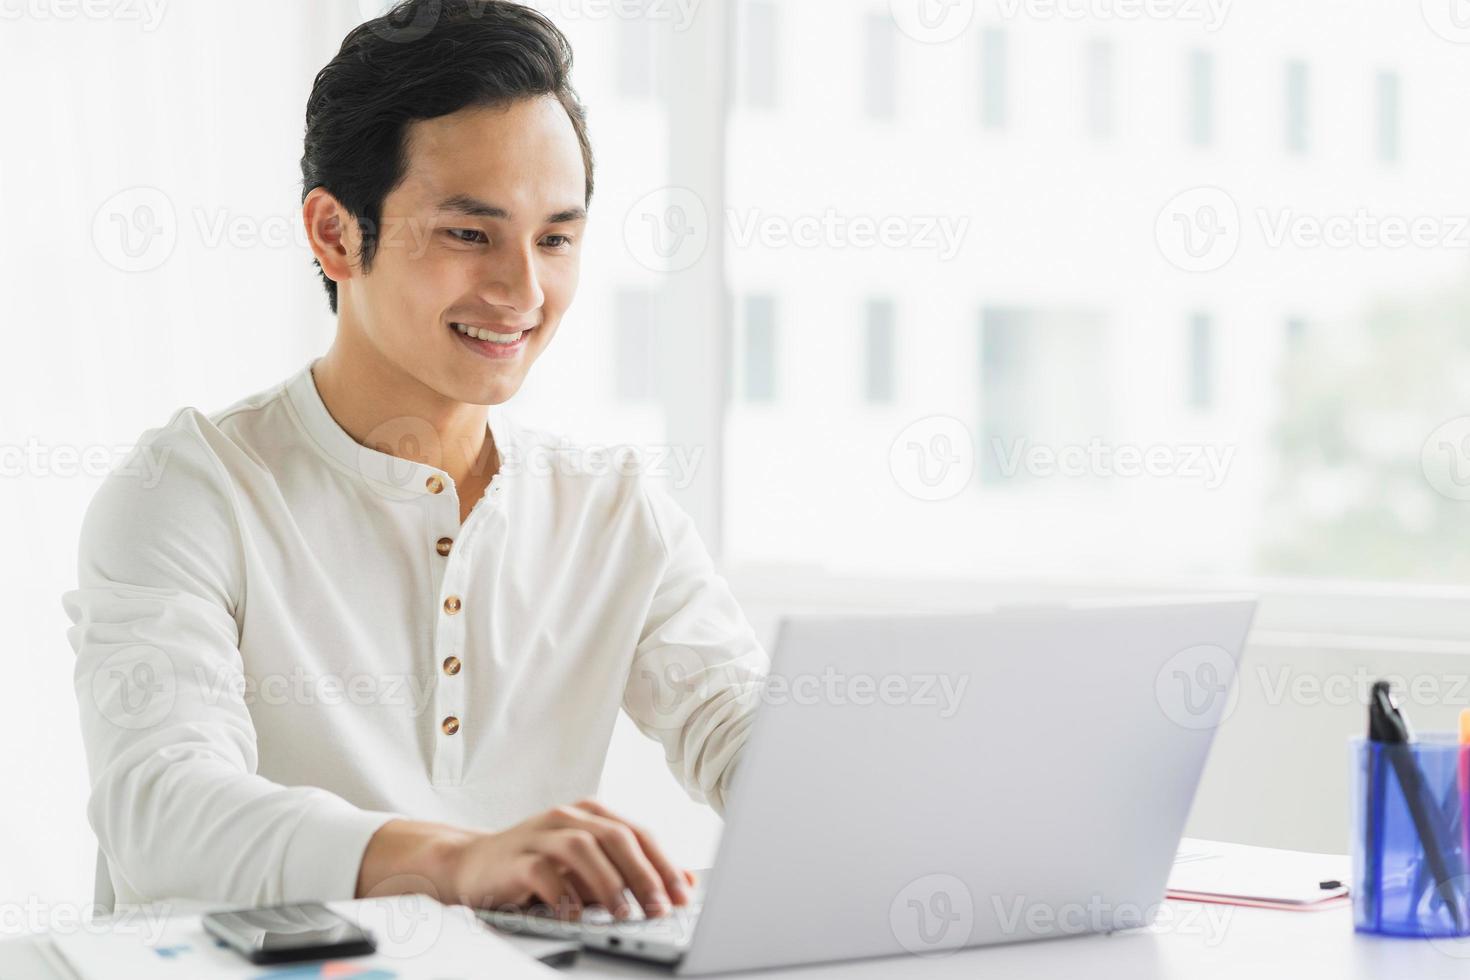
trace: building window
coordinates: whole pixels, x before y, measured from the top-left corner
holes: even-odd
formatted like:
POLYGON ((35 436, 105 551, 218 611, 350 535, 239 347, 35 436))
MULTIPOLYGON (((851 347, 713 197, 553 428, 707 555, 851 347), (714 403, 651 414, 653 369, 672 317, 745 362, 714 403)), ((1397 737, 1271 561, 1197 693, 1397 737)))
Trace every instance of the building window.
POLYGON ((1190 317, 1188 334, 1187 371, 1186 375, 1188 382, 1187 400, 1190 407, 1199 410, 1210 409, 1213 398, 1213 328, 1212 319, 1208 314, 1196 313, 1190 317))
POLYGON ((895 113, 896 65, 897 53, 895 25, 892 17, 886 13, 871 13, 866 20, 865 57, 863 69, 865 110, 868 116, 878 119, 891 119, 895 113))
POLYGON ((991 129, 1003 129, 1007 124, 1007 94, 1008 60, 1006 35, 1001 28, 986 28, 981 33, 981 120, 983 127, 991 129))
POLYGON ((1380 161, 1387 163, 1397 163, 1400 153, 1400 118, 1400 77, 1396 72, 1384 71, 1378 74, 1376 87, 1377 105, 1377 130, 1376 134, 1377 154, 1380 161))
POLYGON ((776 399, 776 346, 775 301, 771 295, 751 295, 746 298, 744 322, 743 390, 745 401, 755 403, 770 403, 776 399))
POLYGON ((637 403, 651 400, 656 396, 655 361, 657 324, 655 296, 650 290, 619 290, 615 299, 615 330, 614 373, 616 397, 622 402, 637 403))
POLYGON ((1309 96, 1309 69, 1304 61, 1290 61, 1286 67, 1286 129, 1285 134, 1287 150, 1296 153, 1308 152, 1310 139, 1309 96))
POLYGON ((1087 132, 1093 140, 1107 140, 1115 134, 1115 106, 1114 49, 1111 42, 1103 40, 1094 40, 1088 43, 1086 53, 1086 80, 1087 132))
POLYGON ((1197 49, 1189 53, 1187 89, 1188 96, 1187 119, 1188 141, 1193 145, 1202 147, 1210 145, 1214 137, 1214 58, 1208 51, 1197 49))
POLYGON ((885 404, 893 401, 895 368, 894 359, 894 305, 890 299, 871 299, 866 303, 865 344, 865 395, 867 402, 875 404, 885 404))
POLYGON ((776 5, 768 0, 747 0, 744 6, 745 19, 744 56, 744 100, 747 106, 766 109, 774 108, 776 104, 777 36, 776 5))

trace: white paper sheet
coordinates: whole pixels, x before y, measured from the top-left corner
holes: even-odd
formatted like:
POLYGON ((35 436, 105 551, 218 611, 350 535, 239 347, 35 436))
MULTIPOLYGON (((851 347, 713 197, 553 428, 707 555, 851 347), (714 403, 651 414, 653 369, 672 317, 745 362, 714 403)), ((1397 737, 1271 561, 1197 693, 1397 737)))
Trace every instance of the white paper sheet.
POLYGON ((557 972, 520 953, 486 928, 463 906, 445 907, 424 896, 404 896, 327 905, 374 934, 379 949, 374 955, 276 966, 255 966, 205 932, 196 913, 166 918, 156 911, 124 914, 105 926, 100 923, 48 935, 54 949, 80 980, 297 980, 441 980, 493 976, 501 980, 556 977, 557 972))

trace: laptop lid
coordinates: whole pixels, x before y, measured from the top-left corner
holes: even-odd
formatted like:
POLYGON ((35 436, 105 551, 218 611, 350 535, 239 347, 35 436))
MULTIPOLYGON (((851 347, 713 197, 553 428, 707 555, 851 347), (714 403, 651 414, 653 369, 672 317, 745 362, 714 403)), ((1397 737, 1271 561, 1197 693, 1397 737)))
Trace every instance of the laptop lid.
POLYGON ((1231 704, 1234 677, 1256 602, 1250 597, 1203 600, 1018 608, 978 614, 810 616, 783 620, 773 654, 772 671, 732 788, 725 829, 692 944, 678 971, 686 975, 908 953, 937 955, 954 948, 1142 926, 1158 906, 1215 729, 1231 704))

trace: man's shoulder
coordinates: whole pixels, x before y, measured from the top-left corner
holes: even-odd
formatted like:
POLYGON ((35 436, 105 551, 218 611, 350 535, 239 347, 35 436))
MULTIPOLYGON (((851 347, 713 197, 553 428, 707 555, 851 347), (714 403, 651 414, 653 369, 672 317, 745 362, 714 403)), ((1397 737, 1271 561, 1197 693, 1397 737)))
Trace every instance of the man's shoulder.
POLYGON ((248 429, 264 414, 279 410, 278 404, 284 392, 284 382, 237 400, 223 409, 207 411, 190 404, 176 408, 165 423, 144 430, 119 464, 109 473, 107 482, 116 488, 132 486, 134 490, 171 490, 184 493, 196 493, 205 485, 217 487, 229 481, 229 473, 235 465, 253 458, 248 429))

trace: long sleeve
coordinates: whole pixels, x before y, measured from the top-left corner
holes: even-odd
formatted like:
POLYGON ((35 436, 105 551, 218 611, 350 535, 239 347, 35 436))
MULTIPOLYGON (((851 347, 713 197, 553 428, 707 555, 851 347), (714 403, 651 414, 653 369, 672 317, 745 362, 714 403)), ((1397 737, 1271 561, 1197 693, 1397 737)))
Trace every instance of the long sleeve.
POLYGON ((78 587, 61 598, 72 624, 67 636, 76 654, 75 685, 91 781, 88 815, 123 899, 199 898, 255 904, 352 897, 362 854, 371 835, 393 815, 361 810, 332 793, 310 786, 284 787, 259 776, 256 732, 242 693, 246 690, 238 618, 245 600, 244 553, 232 486, 206 438, 182 411, 164 428, 147 432, 128 460, 104 481, 84 516, 79 549, 78 587))
POLYGON ((662 742, 669 767, 693 799, 708 803, 721 815, 769 667, 768 658, 724 578, 717 573, 690 517, 664 491, 647 486, 644 493, 665 548, 665 562, 633 660, 622 706, 643 733, 662 742))

